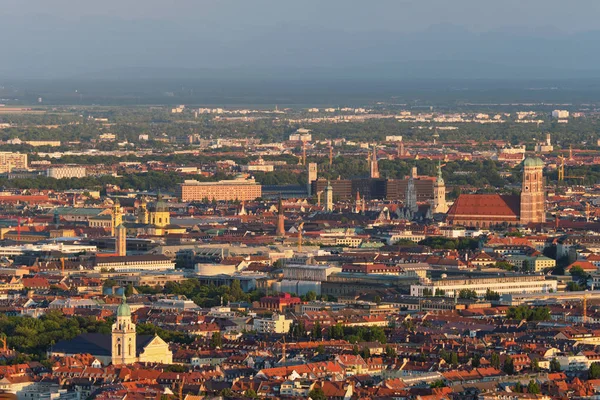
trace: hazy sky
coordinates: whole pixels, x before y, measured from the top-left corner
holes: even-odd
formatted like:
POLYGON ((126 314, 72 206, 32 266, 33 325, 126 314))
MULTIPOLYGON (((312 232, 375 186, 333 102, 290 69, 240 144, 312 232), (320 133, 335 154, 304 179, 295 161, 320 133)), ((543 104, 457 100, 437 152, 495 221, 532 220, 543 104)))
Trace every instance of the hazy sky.
POLYGON ((570 2, 563 0, 302 0, 298 1, 288 0, 104 0, 100 1, 80 0, 0 0, 3 14, 20 16, 34 13, 47 14, 71 19, 89 16, 116 16, 128 19, 194 20, 200 22, 209 21, 239 28, 244 27, 298 23, 351 31, 372 30, 409 31, 422 30, 430 25, 447 24, 462 26, 474 31, 485 31, 511 27, 530 32, 538 30, 545 32, 558 29, 567 32, 599 29, 600 2, 596 0, 575 0, 570 2))
POLYGON ((134 69, 235 69, 240 70, 278 68, 285 75, 294 69, 318 68, 335 69, 334 76, 352 70, 354 76, 376 76, 383 73, 395 77, 423 76, 430 77, 457 76, 474 77, 521 76, 578 76, 587 71, 597 71, 600 63, 600 0, 395 0, 25 0, 0 0, 0 77, 59 77, 88 76, 113 70, 134 69))

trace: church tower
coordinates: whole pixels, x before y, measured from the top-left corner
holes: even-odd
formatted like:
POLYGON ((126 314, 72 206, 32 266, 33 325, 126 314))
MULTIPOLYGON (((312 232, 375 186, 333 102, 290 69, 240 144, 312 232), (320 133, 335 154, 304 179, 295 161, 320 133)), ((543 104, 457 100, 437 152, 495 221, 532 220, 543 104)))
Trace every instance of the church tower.
POLYGON ((126 227, 122 224, 120 224, 116 229, 115 242, 115 251, 118 256, 126 256, 126 227))
POLYGON ((431 210, 435 213, 446 213, 448 210, 445 195, 446 194, 445 183, 442 176, 441 163, 440 161, 438 164, 438 174, 436 179, 434 183, 433 191, 434 196, 433 201, 433 210, 431 210))
POLYGON ((284 227, 285 218, 283 208, 283 204, 281 196, 280 195, 278 204, 277 223, 276 236, 281 237, 285 236, 285 225, 284 227))
POLYGON ((380 174, 378 169, 377 152, 377 146, 375 145, 373 146, 372 157, 370 163, 370 176, 372 179, 376 179, 380 178, 380 174))
POLYGON ((329 180, 328 179, 327 185, 325 189, 325 211, 329 212, 333 211, 333 189, 331 185, 329 180))
POLYGON ((405 195, 405 208, 410 211, 414 215, 418 211, 417 194, 414 182, 413 174, 409 178, 405 195))
POLYGON ((122 212, 119 200, 115 199, 113 204, 112 211, 111 235, 111 236, 115 236, 115 231, 116 227, 122 224, 122 212))
POLYGON ((524 225, 530 223, 536 223, 545 222, 545 196, 543 182, 543 170, 544 164, 541 159, 528 157, 523 161, 523 175, 522 188, 520 200, 520 223, 524 225))
POLYGON ((143 224, 148 224, 149 220, 148 210, 147 206, 147 202, 145 197, 144 196, 141 200, 140 206, 138 210, 137 221, 138 223, 143 224))
POLYGON ((112 354, 112 365, 118 365, 131 364, 136 362, 136 328, 131 319, 131 311, 129 306, 126 302, 126 298, 123 294, 122 301, 117 310, 116 321, 112 326, 112 354))

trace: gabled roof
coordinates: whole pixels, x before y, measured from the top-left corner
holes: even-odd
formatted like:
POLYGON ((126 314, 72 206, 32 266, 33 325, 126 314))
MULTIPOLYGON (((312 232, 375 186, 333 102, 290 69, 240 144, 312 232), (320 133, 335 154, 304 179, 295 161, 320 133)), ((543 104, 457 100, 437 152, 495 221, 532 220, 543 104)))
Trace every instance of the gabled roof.
POLYGON ((520 196, 516 195, 482 194, 461 194, 456 200, 448 212, 449 218, 460 216, 485 216, 520 217, 520 196))

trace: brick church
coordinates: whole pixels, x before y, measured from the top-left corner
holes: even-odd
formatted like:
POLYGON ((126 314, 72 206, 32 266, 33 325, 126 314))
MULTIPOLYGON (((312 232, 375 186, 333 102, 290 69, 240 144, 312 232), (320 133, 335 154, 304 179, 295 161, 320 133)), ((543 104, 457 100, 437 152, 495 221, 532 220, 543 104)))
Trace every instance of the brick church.
POLYGON ((528 157, 523 161, 523 177, 521 195, 480 194, 461 194, 450 208, 447 214, 447 220, 449 224, 484 228, 501 224, 520 225, 526 225, 530 223, 545 223, 545 194, 543 180, 543 162, 540 158, 528 157))

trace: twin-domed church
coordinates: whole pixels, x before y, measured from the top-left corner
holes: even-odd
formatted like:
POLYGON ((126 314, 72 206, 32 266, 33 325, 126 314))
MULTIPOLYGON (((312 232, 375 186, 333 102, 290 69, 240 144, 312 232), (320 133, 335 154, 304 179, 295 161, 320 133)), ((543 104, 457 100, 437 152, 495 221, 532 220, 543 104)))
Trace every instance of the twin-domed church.
POLYGON ((167 343, 157 335, 136 335, 136 326, 132 320, 130 307, 124 295, 121 304, 117 307, 116 320, 112 327, 112 333, 109 335, 97 333, 84 333, 71 340, 60 341, 53 346, 50 352, 51 356, 73 356, 79 354, 90 354, 103 364, 124 365, 136 363, 151 363, 172 364, 173 355, 167 343))

